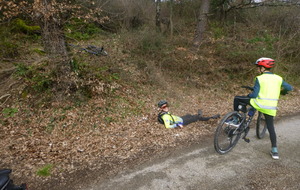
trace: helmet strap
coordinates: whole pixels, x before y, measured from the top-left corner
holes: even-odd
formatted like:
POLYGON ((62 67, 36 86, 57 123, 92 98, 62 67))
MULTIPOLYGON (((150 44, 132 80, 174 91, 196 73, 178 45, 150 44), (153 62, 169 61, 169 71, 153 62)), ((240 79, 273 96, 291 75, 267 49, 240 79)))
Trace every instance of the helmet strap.
POLYGON ((259 69, 260 73, 263 74, 266 69, 264 67, 260 66, 259 69))

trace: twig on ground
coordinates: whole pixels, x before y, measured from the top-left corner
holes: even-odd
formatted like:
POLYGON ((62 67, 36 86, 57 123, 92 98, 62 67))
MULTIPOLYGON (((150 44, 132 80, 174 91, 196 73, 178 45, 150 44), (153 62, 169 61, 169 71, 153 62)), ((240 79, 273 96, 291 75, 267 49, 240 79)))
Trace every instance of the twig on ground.
POLYGON ((6 102, 9 98, 11 96, 11 94, 6 94, 0 97, 0 100, 2 100, 3 98, 6 98, 6 100, 1 104, 1 108, 6 102), (7 97, 7 98, 6 97, 7 97))

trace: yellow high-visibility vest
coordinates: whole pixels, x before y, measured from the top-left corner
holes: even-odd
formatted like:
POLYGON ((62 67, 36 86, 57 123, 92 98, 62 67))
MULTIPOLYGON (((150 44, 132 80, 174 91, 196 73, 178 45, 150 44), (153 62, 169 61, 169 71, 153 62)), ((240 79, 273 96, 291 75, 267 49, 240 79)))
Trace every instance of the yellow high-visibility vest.
POLYGON ((174 124, 183 123, 183 122, 182 118, 178 116, 172 115, 168 112, 164 113, 166 114, 161 115, 162 120, 163 119, 165 127, 168 128, 173 128, 174 126, 174 124))
POLYGON ((251 98, 250 103, 255 109, 261 112, 272 116, 276 116, 277 108, 278 101, 280 96, 281 86, 283 81, 282 77, 279 76, 275 74, 270 74, 266 73, 259 76, 257 76, 260 86, 260 90, 258 94, 257 98, 251 98))

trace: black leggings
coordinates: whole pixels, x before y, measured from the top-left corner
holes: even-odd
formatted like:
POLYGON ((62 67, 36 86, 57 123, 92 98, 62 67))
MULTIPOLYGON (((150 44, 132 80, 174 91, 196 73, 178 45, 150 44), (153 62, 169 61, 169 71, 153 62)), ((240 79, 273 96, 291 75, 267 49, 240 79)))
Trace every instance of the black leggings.
POLYGON ((274 126, 274 116, 268 115, 269 114, 264 114, 266 121, 267 127, 270 137, 272 147, 277 147, 277 141, 276 134, 274 126))
POLYGON ((240 102, 244 103, 248 105, 250 105, 250 98, 246 96, 235 96, 234 101, 234 111, 238 111, 238 106, 240 103, 240 102))
POLYGON ((194 122, 201 121, 208 121, 208 120, 212 118, 210 117, 204 117, 197 115, 199 114, 194 115, 188 114, 180 117, 183 119, 183 125, 187 125, 194 122))
MULTIPOLYGON (((270 137, 270 139, 272 147, 277 147, 277 141, 276 134, 274 126, 274 117, 270 115, 266 114, 264 114, 266 121, 267 127, 270 137)), ((248 105, 250 105, 250 98, 246 96, 235 96, 234 101, 234 110, 237 111, 238 111, 238 106, 240 102, 244 103, 248 105)))

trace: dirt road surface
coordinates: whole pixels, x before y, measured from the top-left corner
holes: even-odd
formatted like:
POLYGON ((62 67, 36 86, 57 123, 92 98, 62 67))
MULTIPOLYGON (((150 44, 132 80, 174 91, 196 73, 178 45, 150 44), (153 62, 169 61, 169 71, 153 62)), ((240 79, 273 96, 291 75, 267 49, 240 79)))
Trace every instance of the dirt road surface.
POLYGON ((255 135, 255 129, 251 128, 249 135, 251 141, 249 144, 241 140, 231 152, 225 155, 220 155, 216 153, 213 147, 213 138, 209 139, 206 143, 175 152, 162 159, 152 161, 141 166, 137 166, 134 170, 124 172, 111 179, 99 182, 87 190, 158 190, 217 190, 235 190, 242 189, 247 190, 254 189, 265 190, 269 189, 280 190, 284 189, 293 190, 300 190, 300 114, 284 118, 276 122, 278 145, 280 156, 280 160, 273 160, 269 154, 270 148, 270 142, 268 134, 264 139, 258 140, 255 135))

